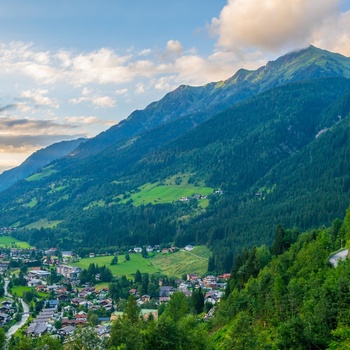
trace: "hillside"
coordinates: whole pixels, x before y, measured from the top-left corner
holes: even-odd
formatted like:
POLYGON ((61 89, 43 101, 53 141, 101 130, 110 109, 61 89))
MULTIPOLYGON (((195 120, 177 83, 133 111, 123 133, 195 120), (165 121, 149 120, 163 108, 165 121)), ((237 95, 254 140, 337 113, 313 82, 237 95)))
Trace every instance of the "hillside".
POLYGON ((349 208, 344 221, 335 221, 331 227, 308 231, 292 238, 290 230, 276 230, 276 237, 271 249, 272 255, 267 247, 254 248, 241 254, 236 261, 225 299, 220 304, 213 323, 216 330, 213 338, 216 349, 233 349, 238 348, 265 349, 346 349, 349 345, 349 316, 348 312, 349 304, 350 260, 341 261, 335 269, 329 262, 330 252, 339 249, 343 238, 349 245, 349 208))
MULTIPOLYGON (((240 84, 251 84, 253 90, 258 93, 209 118, 206 112, 199 112, 200 92, 196 92, 197 99, 189 94, 182 104, 197 112, 190 116, 186 115, 170 118, 161 125, 151 124, 150 129, 130 138, 122 139, 97 154, 80 159, 72 157, 61 159, 0 195, 0 226, 15 226, 23 229, 17 231, 17 237, 39 246, 54 245, 80 249, 80 255, 92 248, 97 251, 106 247, 118 247, 175 242, 179 247, 190 243, 207 245, 214 253, 210 263, 215 271, 227 271, 242 247, 271 242, 274 229, 279 223, 290 227, 296 224, 301 228, 328 224, 343 212, 348 204, 348 173, 349 155, 347 139, 349 108, 350 81, 346 78, 348 58, 311 47, 302 51, 284 56, 260 70, 247 74, 240 84), (60 222, 55 227, 42 229, 28 229, 28 225, 38 222, 60 222), (196 194, 208 196, 202 204, 191 195, 196 194), (324 75, 339 75, 343 69, 344 77, 320 78, 324 75), (273 86, 280 84, 273 77, 284 80, 281 86, 273 86), (317 199, 310 210, 310 198, 317 199), (188 201, 179 201, 182 196, 189 196, 188 201), (331 198, 330 204, 337 200, 337 205, 326 205, 331 198), (315 175, 319 182, 313 183, 315 175)), ((164 100, 153 105, 156 110, 170 111, 173 107, 164 100)), ((132 120, 143 130, 147 119, 140 114, 141 121, 132 120)), ((221 109, 226 103, 219 102, 221 109)))
POLYGON ((43 149, 37 151, 27 158, 23 163, 16 167, 4 172, 0 176, 0 192, 12 186, 16 182, 21 180, 36 172, 36 171, 50 163, 67 155, 75 149, 82 143, 86 141, 86 139, 81 139, 83 138, 71 141, 63 141, 49 146, 43 149))

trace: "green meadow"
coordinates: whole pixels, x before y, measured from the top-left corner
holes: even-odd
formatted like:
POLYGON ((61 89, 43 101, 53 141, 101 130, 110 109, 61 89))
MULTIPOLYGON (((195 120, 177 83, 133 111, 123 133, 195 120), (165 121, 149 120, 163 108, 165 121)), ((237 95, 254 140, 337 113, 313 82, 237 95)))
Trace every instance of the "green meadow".
MULTIPOLYGON (((26 292, 30 291, 34 289, 34 290, 36 289, 31 287, 25 286, 16 286, 11 289, 11 294, 14 296, 23 297, 23 294, 26 292)), ((37 293, 39 297, 46 298, 48 295, 45 293, 39 292, 37 293)))
POLYGON ((52 165, 44 168, 43 168, 41 172, 37 173, 36 173, 32 175, 27 178, 26 177, 26 181, 36 181, 40 180, 45 177, 49 176, 54 173, 58 171, 52 168, 54 167, 52 165))
POLYGON ((150 259, 153 265, 159 269, 163 273, 169 276, 176 277, 180 277, 184 274, 189 274, 196 273, 199 275, 204 275, 207 271, 208 264, 208 260, 211 254, 208 248, 204 246, 196 246, 193 250, 189 252, 184 250, 174 253, 161 253, 156 255, 150 259))
POLYGON ((49 221, 45 218, 32 223, 25 226, 25 228, 30 229, 50 228, 52 228, 59 224, 59 223, 63 221, 56 220, 54 221, 49 221))
POLYGON ((155 273, 159 273, 174 277, 181 277, 183 274, 196 273, 203 276, 207 271, 208 260, 211 253, 207 247, 203 246, 197 246, 190 252, 182 250, 174 253, 157 253, 146 259, 142 258, 141 254, 130 254, 130 261, 125 261, 124 255, 118 255, 118 265, 110 265, 113 256, 103 256, 91 258, 84 258, 77 262, 72 263, 72 265, 86 269, 88 269, 89 265, 92 263, 102 266, 104 265, 110 269, 113 275, 118 276, 124 275, 128 277, 133 277, 137 269, 142 273, 147 273, 151 274, 155 273))
MULTIPOLYGON (((179 200, 183 197, 189 197, 198 194, 205 196, 213 193, 213 188, 207 187, 202 184, 197 184, 189 183, 190 174, 178 174, 169 178, 162 182, 148 183, 138 188, 138 190, 129 194, 128 198, 123 198, 123 196, 118 196, 122 200, 118 203, 124 203, 132 199, 134 205, 137 206, 150 203, 154 204, 171 203, 179 200)), ((208 199, 198 200, 198 204, 204 208, 208 205, 208 199)))
POLYGON ((118 276, 124 275, 128 277, 132 277, 135 273, 137 269, 142 273, 148 273, 152 274, 155 273, 160 272, 157 268, 152 265, 149 259, 142 258, 141 254, 130 254, 130 261, 125 261, 124 255, 118 255, 118 264, 114 265, 110 265, 113 256, 103 256, 91 258, 83 258, 78 262, 71 263, 74 266, 80 267, 86 269, 87 269, 91 263, 101 266, 105 265, 107 267, 111 270, 113 275, 118 276))
POLYGON ((0 236, 0 247, 5 247, 7 246, 9 248, 13 247, 24 248, 30 248, 30 246, 28 243, 20 241, 10 236, 0 236))

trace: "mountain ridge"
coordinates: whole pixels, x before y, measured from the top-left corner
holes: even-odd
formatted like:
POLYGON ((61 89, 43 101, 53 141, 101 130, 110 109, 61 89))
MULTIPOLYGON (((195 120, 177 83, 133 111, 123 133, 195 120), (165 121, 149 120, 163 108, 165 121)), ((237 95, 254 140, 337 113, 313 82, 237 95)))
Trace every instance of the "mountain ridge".
MULTIPOLYGON (((263 71, 238 72, 236 78, 250 75, 250 96, 225 108, 225 102, 219 104, 222 111, 211 116, 205 111, 199 112, 199 106, 204 104, 202 88, 180 87, 162 100, 150 104, 147 111, 135 111, 130 121, 124 123, 131 136, 118 139, 111 137, 111 145, 99 152, 82 158, 66 157, 54 163, 35 177, 35 181, 21 181, 0 196, 0 225, 23 227, 17 234, 36 245, 45 246, 49 241, 59 247, 102 248, 106 246, 137 245, 175 242, 179 246, 190 243, 207 244, 213 250, 216 270, 223 271, 231 267, 233 258, 243 246, 271 240, 271 232, 259 230, 264 227, 261 216, 252 214, 251 209, 266 210, 258 205, 269 204, 270 211, 287 222, 287 212, 282 208, 295 198, 288 192, 288 198, 281 195, 274 197, 274 182, 270 180, 260 184, 274 167, 283 164, 290 169, 294 155, 316 142, 328 142, 322 146, 326 149, 332 140, 319 133, 338 124, 339 130, 333 140, 343 139, 344 123, 338 123, 338 115, 348 118, 349 111, 350 79, 333 75, 340 74, 339 66, 332 61, 337 55, 329 54, 329 65, 322 50, 310 48, 298 54, 294 60, 288 55, 277 60, 263 71), (176 191, 181 187, 222 189, 223 196, 209 195, 203 205, 191 200, 187 203, 180 202, 175 194, 173 201, 158 205, 162 195, 160 191, 140 205, 135 205, 133 200, 144 195, 148 183, 162 190, 170 189, 176 191), (42 217, 60 223, 55 229, 27 230, 26 225, 41 221, 42 217), (185 93, 187 97, 183 102, 186 112, 192 107, 195 113, 172 117, 168 113, 180 113, 181 108, 174 111, 175 102, 185 93), (297 81, 281 84, 283 77, 297 81), (273 78, 273 69, 282 71, 273 78), (307 73, 311 78, 300 81, 307 73), (310 69, 304 65, 305 60, 310 63, 310 69), (321 65, 320 69, 314 66, 315 61, 321 65), (263 93, 252 92, 267 88, 263 93), (256 87, 251 82, 258 81, 256 87), (256 224, 250 224, 256 218, 256 224)), ((333 196, 341 199, 337 210, 344 207, 344 196, 339 196, 339 186, 330 186, 333 177, 326 172, 322 192, 331 187, 333 196)), ((287 181, 283 171, 277 171, 283 183, 304 181, 300 188, 308 182, 301 176, 287 181)), ((341 58, 340 66, 350 73, 350 58, 341 58)), ((315 204, 320 216, 326 206, 319 197, 315 204)), ((224 95, 221 87, 220 94, 224 101, 234 101, 238 95, 224 95)), ((341 183, 347 183, 347 174, 340 170, 338 176, 341 183)), ((308 208, 297 202, 298 214, 308 208)), ((207 91, 214 91, 217 82, 206 87, 207 91)), ((247 93, 247 89, 241 85, 242 95, 247 93)), ((313 163, 310 173, 317 170, 313 163)), ((342 153, 347 161, 346 148, 342 153)), ((315 222, 322 222, 321 216, 315 222)), ((303 163, 300 168, 309 166, 303 163)))
POLYGON ((195 87, 187 85, 182 85, 165 95, 161 100, 150 103, 144 110, 136 110, 119 123, 88 141, 74 152, 74 157, 85 157, 102 151, 120 140, 131 137, 178 118, 199 113, 202 115, 201 122, 205 120, 238 102, 274 87, 291 82, 324 77, 341 76, 350 77, 350 59, 342 55, 319 49, 310 45, 308 48, 287 54, 253 71, 239 70, 231 77, 224 81, 209 83, 205 85, 195 87), (323 60, 325 56, 332 63, 325 66, 323 60), (294 70, 300 72, 293 75, 294 70))
POLYGON ((35 152, 30 156, 22 163, 18 166, 8 170, 0 174, 0 192, 5 190, 10 187, 16 182, 21 180, 32 174, 41 168, 52 162, 69 154, 81 144, 81 143, 86 141, 85 137, 80 139, 69 141, 64 141, 58 142, 39 150, 35 152))

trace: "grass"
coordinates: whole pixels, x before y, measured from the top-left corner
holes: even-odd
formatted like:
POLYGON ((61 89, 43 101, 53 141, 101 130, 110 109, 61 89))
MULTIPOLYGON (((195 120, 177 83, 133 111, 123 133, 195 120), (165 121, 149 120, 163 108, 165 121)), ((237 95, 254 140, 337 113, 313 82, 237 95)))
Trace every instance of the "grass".
POLYGON ((150 259, 153 265, 159 269, 163 273, 169 276, 177 277, 181 277, 183 274, 196 273, 200 275, 204 275, 207 271, 208 260, 210 256, 210 252, 208 248, 204 246, 197 246, 191 252, 185 251, 181 251, 174 253, 158 254, 150 259))
POLYGON ((71 263, 74 266, 80 267, 88 270, 89 265, 92 263, 102 266, 104 265, 111 270, 113 275, 118 276, 124 275, 128 277, 132 277, 135 273, 137 269, 142 273, 148 273, 152 274, 160 271, 150 263, 150 259, 146 259, 142 258, 141 254, 130 254, 130 261, 125 261, 124 255, 118 255, 118 264, 114 265, 110 265, 113 256, 104 256, 92 258, 83 258, 78 262, 71 263))
POLYGON ((31 248, 30 247, 30 245, 28 243, 20 241, 10 236, 0 236, 0 247, 13 247, 13 245, 16 247, 27 249, 31 248))
MULTIPOLYGON (((207 247, 203 246, 196 246, 191 252, 185 251, 179 251, 175 253, 168 253, 164 254, 160 253, 146 259, 142 258, 141 254, 130 254, 130 261, 125 261, 123 255, 118 256, 118 265, 110 265, 113 256, 104 256, 92 258, 84 258, 77 262, 72 263, 71 265, 86 269, 88 269, 89 265, 92 263, 102 266, 106 266, 111 270, 113 275, 118 276, 124 275, 129 278, 133 277, 137 269, 142 273, 161 273, 173 277, 181 277, 183 274, 196 273, 203 276, 207 271, 208 260, 211 253, 207 247)), ((100 289, 106 286, 105 284, 101 284, 100 289)))
POLYGON ((54 173, 57 172, 55 169, 54 170, 52 165, 44 168, 43 168, 41 172, 40 173, 36 173, 32 175, 27 178, 26 177, 26 181, 36 181, 40 180, 45 177, 49 176, 54 173))
POLYGON ((92 208, 95 207, 104 207, 105 205, 105 201, 103 200, 97 200, 99 201, 95 201, 91 203, 87 206, 83 208, 83 210, 87 210, 92 208))
MULTIPOLYGON (((36 288, 34 288, 26 286, 16 286, 11 289, 11 294, 15 296, 15 295, 22 298, 24 293, 32 290, 36 288)), ((46 298, 47 296, 47 294, 45 293, 39 292, 37 293, 39 297, 46 298)))
MULTIPOLYGON (((156 204, 169 203, 180 200, 181 197, 189 197, 195 194, 200 194, 206 196, 212 193, 214 189, 203 185, 195 185, 188 182, 191 174, 177 174, 165 180, 164 182, 148 183, 138 188, 136 192, 130 194, 128 198, 123 199, 122 194, 118 197, 122 199, 119 203, 123 204, 132 199, 134 205, 137 206, 150 203, 156 204)), ((200 207, 206 208, 209 202, 205 199, 197 201, 200 207)))
POLYGON ((59 187, 54 187, 47 193, 49 194, 53 194, 61 191, 67 188, 67 186, 57 186, 59 187))
POLYGON ((27 207, 32 208, 37 205, 38 201, 37 201, 36 197, 33 197, 30 202, 26 204, 27 207))
POLYGON ((45 218, 32 223, 25 226, 25 228, 30 229, 50 228, 52 228, 58 225, 61 221, 58 220, 54 221, 49 221, 45 218))

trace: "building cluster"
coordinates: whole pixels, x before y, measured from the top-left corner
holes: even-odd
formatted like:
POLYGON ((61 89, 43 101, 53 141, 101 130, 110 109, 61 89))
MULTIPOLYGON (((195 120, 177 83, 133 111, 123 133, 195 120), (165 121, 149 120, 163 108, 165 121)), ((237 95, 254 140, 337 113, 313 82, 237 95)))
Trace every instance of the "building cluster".
MULTIPOLYGON (((38 314, 32 310, 33 319, 26 330, 27 336, 37 337, 47 333, 62 337, 66 337, 73 334, 77 327, 83 327, 91 322, 89 315, 95 315, 96 331, 102 336, 108 336, 111 328, 111 322, 123 314, 113 302, 106 288, 98 290, 88 284, 80 287, 79 275, 83 269, 69 265, 72 258, 72 252, 58 252, 56 248, 51 248, 41 253, 43 259, 36 261, 31 258, 38 253, 35 249, 23 249, 11 247, 0 253, 0 271, 7 272, 11 261, 28 264, 29 268, 23 277, 29 287, 33 288, 39 294, 46 293, 47 297, 38 314), (53 280, 54 275, 61 276, 60 283, 55 284, 53 280)), ((165 285, 168 280, 158 279, 158 295, 138 294, 138 289, 133 288, 129 289, 129 295, 133 294, 140 309, 140 317, 146 320, 150 317, 156 320, 158 319, 158 306, 162 303, 167 303, 173 293, 180 292, 190 298, 194 290, 201 288, 204 294, 204 301, 214 306, 219 302, 230 274, 226 274, 219 276, 208 276, 201 278, 196 274, 188 274, 185 279, 177 279, 171 286, 165 285)), ((4 301, 0 310, 0 325, 11 321, 16 310, 12 306, 12 302, 4 301)), ((148 253, 156 252, 169 253, 181 250, 176 247, 165 248, 161 249, 159 245, 144 247, 148 253)), ((134 247, 129 253, 142 253, 142 247, 134 247)), ((191 245, 186 245, 183 250, 190 252, 195 248, 191 245)), ((213 311, 211 310, 204 318, 210 317, 213 311)))

